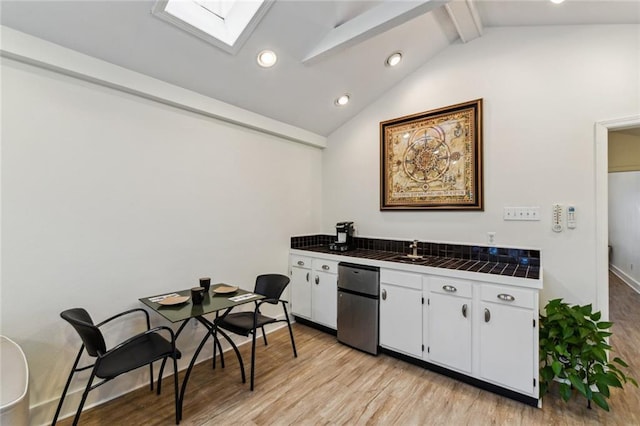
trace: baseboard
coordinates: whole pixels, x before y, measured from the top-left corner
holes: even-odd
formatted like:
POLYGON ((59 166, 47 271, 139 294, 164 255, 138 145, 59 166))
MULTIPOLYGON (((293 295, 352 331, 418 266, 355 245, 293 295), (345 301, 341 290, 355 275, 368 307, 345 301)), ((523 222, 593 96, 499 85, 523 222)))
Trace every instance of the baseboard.
POLYGON ((614 275, 615 275, 632 289, 636 292, 640 294, 640 282, 636 280, 627 274, 619 268, 610 263, 609 268, 614 275))
POLYGON ((294 318, 296 322, 324 332, 330 334, 335 335, 333 336, 337 335, 337 330, 318 324, 314 322, 294 315, 293 318, 294 318))
MULTIPOLYGON (((107 387, 112 383, 118 383, 118 377, 109 383, 104 385, 109 391, 95 402, 85 404, 84 411, 100 405, 141 388, 149 386, 148 377, 148 369, 141 369, 139 376, 144 379, 124 388, 120 387, 116 391, 107 387)), ((34 405, 30 406, 30 425, 50 425, 59 401, 59 397, 34 405)), ((80 402, 86 381, 79 388, 71 391, 67 394, 58 421, 73 416, 80 402)), ((193 347, 179 348, 183 352, 182 362, 177 369, 181 371, 186 370, 199 341, 194 341, 193 347)), ((250 337, 239 336, 229 333, 233 341, 238 347, 251 341, 250 337)), ((286 322, 279 322, 267 329, 267 335, 281 328, 286 326, 286 322)), ((198 358, 198 364, 212 359, 212 354, 204 354, 203 350, 198 358)), ((172 367, 166 366, 163 378, 163 382, 173 374, 172 367)), ((221 339, 224 354, 233 349, 225 340, 221 339)), ((154 374, 158 374, 160 363, 155 363, 154 368, 154 374)), ((71 384, 76 384, 83 381, 76 376, 71 384)), ((100 393, 100 387, 89 394, 91 396, 100 393)), ((285 319, 284 314, 280 314, 276 319, 285 319)), ((172 390, 163 383, 165 389, 172 390)))
POLYGON ((380 347, 380 352, 393 357, 443 375, 479 388, 508 398, 534 407, 541 407, 541 401, 537 398, 522 394, 484 381, 449 369, 441 366, 400 353, 395 351, 380 347))

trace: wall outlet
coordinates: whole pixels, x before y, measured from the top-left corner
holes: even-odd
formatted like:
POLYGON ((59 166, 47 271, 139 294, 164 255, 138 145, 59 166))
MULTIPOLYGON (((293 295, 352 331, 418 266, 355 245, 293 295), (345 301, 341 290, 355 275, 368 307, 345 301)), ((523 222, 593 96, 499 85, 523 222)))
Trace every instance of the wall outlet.
POLYGON ((487 232, 487 238, 488 244, 492 245, 495 244, 495 237, 496 233, 494 232, 487 232))

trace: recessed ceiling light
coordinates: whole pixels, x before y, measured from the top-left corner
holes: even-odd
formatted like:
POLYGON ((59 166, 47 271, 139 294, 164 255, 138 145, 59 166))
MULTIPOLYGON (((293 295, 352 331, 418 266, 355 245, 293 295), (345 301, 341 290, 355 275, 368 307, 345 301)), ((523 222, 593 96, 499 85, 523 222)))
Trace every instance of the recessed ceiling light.
POLYGON ((553 3, 556 4, 560 4, 564 2, 566 0, 549 0, 553 3))
POLYGON ((347 94, 343 94, 342 96, 338 97, 335 101, 335 105, 338 106, 342 106, 346 105, 349 101, 350 100, 350 96, 347 94))
POLYGON ((268 50, 263 50, 258 54, 257 59, 258 64, 262 67, 267 68, 272 67, 277 61, 277 56, 274 51, 268 50))
POLYGON ((402 58, 402 53, 400 52, 395 52, 390 55, 386 58, 385 65, 392 67, 396 66, 397 65, 401 62, 402 58))

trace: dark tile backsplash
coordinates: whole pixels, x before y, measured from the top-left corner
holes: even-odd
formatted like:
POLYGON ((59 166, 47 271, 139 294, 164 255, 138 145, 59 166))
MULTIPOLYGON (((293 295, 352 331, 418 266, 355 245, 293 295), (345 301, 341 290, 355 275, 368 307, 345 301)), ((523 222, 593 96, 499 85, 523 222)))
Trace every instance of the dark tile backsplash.
MULTIPOLYGON (((540 251, 536 250, 489 246, 473 246, 454 244, 423 242, 418 243, 418 254, 424 256, 433 256, 443 258, 491 262, 501 264, 507 264, 540 267, 540 251)), ((372 250, 403 254, 411 253, 410 245, 413 241, 379 239, 359 237, 354 237, 354 245, 356 250, 372 250)), ((335 239, 335 235, 316 235, 291 237, 291 249, 308 249, 327 246, 335 239)))
POLYGON ((328 245, 335 239, 335 235, 312 235, 310 236, 303 236, 291 237, 291 249, 299 249, 315 247, 328 245))

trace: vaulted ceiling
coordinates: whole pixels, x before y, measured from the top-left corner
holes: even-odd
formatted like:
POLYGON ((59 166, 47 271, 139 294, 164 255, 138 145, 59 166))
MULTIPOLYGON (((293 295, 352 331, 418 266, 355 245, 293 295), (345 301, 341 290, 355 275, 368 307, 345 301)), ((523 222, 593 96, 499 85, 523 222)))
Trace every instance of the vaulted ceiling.
POLYGON ((640 24, 640 1, 592 0, 568 0, 561 4, 554 4, 547 0, 511 1, 469 0, 352 1, 340 0, 275 0, 236 54, 231 54, 152 15, 155 1, 142 0, 128 1, 18 1, 2 0, 0 12, 0 24, 155 78, 310 131, 322 135, 328 135, 411 73, 452 44, 471 43, 490 27, 506 26, 612 24, 640 24), (279 62, 273 67, 265 70, 256 64, 256 54, 266 48, 277 52, 279 62), (387 56, 396 51, 402 51, 403 61, 395 67, 384 66, 387 56), (346 106, 338 107, 333 103, 342 93, 349 93, 351 100, 346 106))

